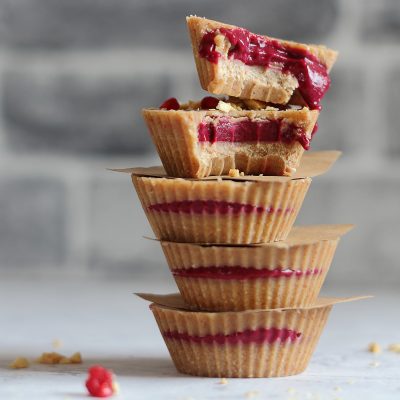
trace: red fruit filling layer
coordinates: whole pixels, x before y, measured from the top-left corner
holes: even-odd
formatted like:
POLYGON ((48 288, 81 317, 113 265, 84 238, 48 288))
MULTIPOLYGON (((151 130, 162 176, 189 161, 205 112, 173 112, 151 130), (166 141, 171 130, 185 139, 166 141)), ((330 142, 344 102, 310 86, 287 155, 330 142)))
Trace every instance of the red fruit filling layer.
POLYGON ((209 32, 204 35, 199 46, 199 55, 212 63, 218 63, 221 54, 217 51, 214 39, 216 35, 221 34, 225 36, 232 45, 228 52, 228 57, 239 60, 247 65, 254 66, 263 66, 266 68, 278 69, 284 73, 289 73, 298 79, 300 93, 308 105, 312 109, 320 109, 320 101, 329 88, 330 84, 327 68, 312 54, 309 51, 288 45, 284 45, 276 40, 266 38, 260 35, 254 34, 245 29, 241 28, 231 29, 221 28, 209 32))
POLYGON ((212 267, 181 268, 172 270, 173 275, 178 277, 193 278, 197 278, 227 280, 240 280, 255 279, 286 278, 295 277, 299 278, 305 276, 314 276, 323 272, 319 269, 308 269, 305 271, 298 270, 277 268, 275 269, 259 269, 252 267, 247 268, 238 266, 220 266, 222 267, 210 266, 212 267))
POLYGON ((273 328, 261 328, 253 330, 246 330, 242 332, 236 332, 229 335, 219 334, 200 336, 190 335, 187 333, 182 333, 174 331, 167 331, 163 333, 164 338, 168 339, 172 339, 201 344, 230 344, 235 345, 240 343, 247 344, 253 343, 262 344, 267 343, 271 344, 277 342, 293 342, 299 339, 302 333, 286 328, 273 328))
POLYGON ((222 201, 206 200, 186 200, 184 201, 180 201, 165 203, 159 203, 148 206, 148 209, 152 211, 163 212, 183 213, 188 214, 214 214, 218 213, 223 214, 228 214, 230 213, 235 214, 244 213, 248 214, 256 212, 261 214, 266 213, 270 214, 275 213, 280 213, 289 214, 294 212, 294 208, 289 207, 285 209, 270 207, 254 206, 250 204, 246 204, 222 201))
POLYGON ((280 142, 290 144, 296 141, 300 143, 306 151, 310 148, 310 140, 303 129, 294 124, 285 122, 281 119, 267 120, 259 120, 241 119, 238 121, 227 117, 223 117, 216 120, 208 122, 202 121, 198 127, 198 140, 201 142, 208 142, 212 143, 219 142, 256 142, 254 143, 265 142, 269 143, 280 142))

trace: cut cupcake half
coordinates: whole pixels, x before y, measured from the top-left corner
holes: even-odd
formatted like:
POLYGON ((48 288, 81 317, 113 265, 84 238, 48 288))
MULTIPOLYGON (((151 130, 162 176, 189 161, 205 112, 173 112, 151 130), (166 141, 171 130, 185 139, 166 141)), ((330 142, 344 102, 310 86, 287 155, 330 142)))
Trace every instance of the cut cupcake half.
POLYGON ((255 99, 280 104, 286 104, 296 91, 310 109, 319 109, 321 100, 328 89, 330 84, 329 72, 337 58, 337 52, 321 45, 309 45, 286 41, 255 34, 243 28, 191 15, 187 20, 196 65, 201 85, 206 90, 215 94, 223 94, 248 99, 255 99))
POLYGON ((292 229, 285 241, 253 246, 222 246, 167 242, 162 240, 161 245, 167 261, 185 303, 195 309, 213 311, 240 311, 250 309, 265 309, 308 306, 316 301, 331 264, 340 237, 352 228, 352 225, 318 225, 314 226, 299 226, 292 229))
POLYGON ((286 239, 300 209, 311 182, 311 177, 319 175, 327 171, 339 156, 340 152, 329 151, 325 152, 311 152, 304 156, 298 170, 292 177, 262 176, 210 177, 196 180, 168 177, 162 167, 138 168, 130 168, 116 171, 131 174, 133 183, 143 208, 155 234, 158 239, 178 242, 230 244, 244 244, 272 242, 286 239))
POLYGON ((176 368, 181 373, 199 376, 235 378, 278 377, 299 374, 305 370, 314 351, 333 305, 337 303, 355 300, 362 298, 320 298, 314 304, 307 307, 270 310, 251 310, 239 312, 224 312, 214 313, 189 310, 179 295, 162 296, 145 294, 139 294, 140 297, 153 302, 150 306, 176 368))
POLYGON ((226 175, 231 170, 236 170, 246 175, 257 174, 291 176, 297 169, 304 151, 309 149, 311 140, 315 131, 318 111, 299 106, 289 106, 282 110, 258 101, 242 101, 235 99, 221 100, 210 97, 198 102, 192 102, 180 105, 174 98, 173 108, 167 101, 162 109, 144 109, 142 113, 166 172, 172 177, 201 178, 213 175, 226 175))

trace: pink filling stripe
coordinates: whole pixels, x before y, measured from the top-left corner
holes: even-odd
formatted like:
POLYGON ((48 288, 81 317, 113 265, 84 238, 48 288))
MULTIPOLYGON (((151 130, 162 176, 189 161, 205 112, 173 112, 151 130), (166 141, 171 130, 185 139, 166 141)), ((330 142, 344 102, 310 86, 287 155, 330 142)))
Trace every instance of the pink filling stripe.
POLYGON ((271 344, 277 342, 293 342, 299 339, 302 333, 286 328, 276 328, 261 328, 254 330, 247 330, 226 335, 220 334, 200 336, 190 335, 187 333, 182 333, 174 331, 167 331, 163 333, 164 338, 168 339, 172 339, 201 344, 231 344, 235 345, 241 343, 245 344, 254 343, 260 344, 267 343, 271 344))
POLYGON ((258 213, 266 213, 270 214, 275 213, 280 213, 289 214, 294 212, 294 208, 289 207, 285 209, 280 208, 255 206, 248 204, 220 201, 206 200, 208 201, 200 200, 187 200, 183 201, 180 201, 164 203, 159 203, 148 206, 148 209, 152 211, 163 212, 183 213, 190 214, 192 213, 197 214, 204 214, 202 213, 213 214, 217 213, 224 214, 232 213, 234 214, 238 214, 243 212, 247 214, 255 212, 258 213))
POLYGON ((284 123, 281 119, 269 120, 263 120, 255 121, 248 119, 236 120, 232 118, 223 117, 209 122, 203 121, 198 126, 198 138, 199 142, 208 142, 212 143, 219 142, 233 142, 268 143, 272 143, 281 142, 287 144, 291 144, 296 141, 300 143, 305 150, 310 149, 310 140, 302 128, 290 123, 284 123))
POLYGON ((289 268, 281 269, 283 268, 267 269, 268 268, 259 269, 252 267, 247 268, 238 266, 223 266, 219 267, 213 266, 208 267, 184 268, 174 269, 172 272, 174 276, 190 278, 196 278, 228 280, 238 280, 257 279, 261 278, 265 279, 274 278, 286 278, 295 277, 299 278, 305 276, 315 276, 320 274, 322 270, 317 268, 313 269, 308 269, 304 271, 289 268))

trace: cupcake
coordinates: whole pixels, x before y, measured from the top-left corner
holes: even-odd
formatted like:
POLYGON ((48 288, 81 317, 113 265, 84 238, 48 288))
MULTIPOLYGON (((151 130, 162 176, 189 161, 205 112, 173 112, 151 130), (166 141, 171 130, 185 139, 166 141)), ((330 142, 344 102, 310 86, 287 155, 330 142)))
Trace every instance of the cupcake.
POLYGON ((287 104, 294 95, 302 98, 310 109, 320 109, 320 102, 330 85, 329 72, 337 58, 337 52, 321 45, 309 45, 286 41, 259 35, 250 32, 246 29, 194 16, 190 16, 187 20, 197 70, 202 88, 214 94, 224 94, 246 99, 254 99, 279 104, 287 104))
POLYGON ((268 181, 196 180, 173 179, 132 175, 132 180, 148 219, 157 238, 170 241, 206 243, 230 243, 241 244, 258 243, 285 240, 295 220, 311 182, 310 178, 291 180, 284 182, 268 181))
POLYGON ((251 378, 260 377, 278 377, 299 374, 306 369, 324 327, 333 304, 340 302, 353 300, 357 298, 320 298, 311 306, 293 309, 255 310, 236 312, 223 312, 215 313, 188 310, 178 295, 169 296, 139 295, 153 302, 150 306, 177 370, 182 373, 199 376, 251 378))
POLYGON ((196 309, 214 311, 238 311, 252 309, 266 309, 308 306, 315 303, 332 261, 340 237, 352 228, 352 225, 320 225, 314 226, 294 227, 285 241, 261 245, 245 246, 225 246, 167 242, 161 242, 162 248, 171 271, 185 303, 196 309))
POLYGON ((315 132, 319 112, 302 106, 290 105, 278 108, 262 102, 253 100, 227 99, 222 100, 212 97, 206 97, 202 101, 179 104, 177 100, 172 98, 163 103, 159 109, 144 109, 142 113, 167 174, 173 177, 194 178, 202 178, 211 175, 227 175, 230 169, 236 169, 245 174, 285 175, 289 176, 295 172, 298 167, 303 151, 309 149, 312 137, 315 132))
POLYGON ((308 153, 298 171, 293 177, 246 176, 207 178, 200 180, 195 180, 176 178, 167 178, 164 171, 156 168, 142 168, 124 170, 132 173, 132 180, 149 221, 155 234, 158 239, 177 242, 232 244, 241 244, 262 243, 285 240, 295 220, 311 182, 311 177, 325 172, 341 153, 335 152, 320 152, 316 153, 308 153))

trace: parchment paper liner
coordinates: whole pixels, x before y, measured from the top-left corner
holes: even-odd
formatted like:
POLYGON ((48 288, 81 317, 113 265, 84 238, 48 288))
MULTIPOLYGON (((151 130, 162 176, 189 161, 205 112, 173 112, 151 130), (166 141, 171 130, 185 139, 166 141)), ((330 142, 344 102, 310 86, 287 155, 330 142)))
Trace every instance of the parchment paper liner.
POLYGON ((226 335, 251 329, 268 328, 285 328, 294 330, 301 333, 300 339, 283 343, 277 341, 272 344, 241 343, 235 344, 216 344, 198 343, 177 339, 164 338, 173 361, 178 371, 189 375, 216 377, 238 377, 242 378, 259 377, 275 377, 292 375, 302 373, 307 366, 321 334, 333 304, 363 299, 367 297, 331 298, 319 298, 315 304, 306 307, 269 310, 254 310, 250 311, 213 313, 207 312, 198 312, 187 310, 179 294, 162 296, 146 294, 137 294, 143 298, 153 302, 150 307, 155 317, 161 333, 168 332, 186 333, 193 336, 200 336, 220 334, 226 335))
POLYGON ((236 143, 217 142, 212 144, 207 142, 202 143, 198 142, 198 126, 202 121, 213 118, 224 118, 229 117, 235 120, 249 119, 254 120, 283 120, 288 124, 293 124, 302 128, 307 137, 311 139, 311 132, 318 117, 318 111, 305 108, 299 110, 257 110, 233 111, 226 114, 216 110, 207 111, 203 110, 176 110, 143 109, 142 113, 165 170, 169 176, 187 178, 200 178, 212 175, 227 175, 230 169, 238 169, 246 174, 290 175, 297 169, 304 150, 300 143, 296 142, 290 143, 279 142, 273 143, 254 143, 250 142, 236 143))
MULTIPOLYGON (((204 181, 218 181, 222 180, 239 181, 273 182, 287 182, 293 180, 322 175, 328 171, 342 154, 340 151, 333 150, 323 151, 307 152, 302 158, 299 167, 293 175, 289 176, 248 175, 236 177, 222 176, 210 176, 198 179, 192 179, 188 178, 185 180, 204 181)), ((151 167, 143 167, 110 169, 111 171, 116 172, 126 173, 138 176, 159 178, 178 179, 182 179, 168 176, 162 166, 155 166, 151 167)))
POLYGON ((352 229, 352 225, 319 225, 315 226, 293 227, 286 241, 254 246, 215 246, 161 241, 162 248, 171 271, 182 269, 192 270, 198 267, 232 267, 239 266, 245 268, 267 269, 272 270, 277 268, 284 269, 288 268, 302 272, 302 276, 293 275, 289 277, 285 276, 268 278, 246 279, 220 279, 177 276, 173 276, 185 302, 194 308, 201 310, 222 311, 237 311, 249 309, 261 309, 304 306, 315 303, 325 279, 335 252, 340 236, 352 229))

